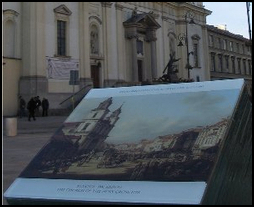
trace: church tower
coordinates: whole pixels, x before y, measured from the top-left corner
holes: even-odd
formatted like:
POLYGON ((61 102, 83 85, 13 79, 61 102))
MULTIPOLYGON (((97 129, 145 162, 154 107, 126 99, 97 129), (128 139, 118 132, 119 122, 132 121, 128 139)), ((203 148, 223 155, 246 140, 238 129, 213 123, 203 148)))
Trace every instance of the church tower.
POLYGON ((89 151, 98 149, 108 136, 109 132, 111 131, 115 124, 119 119, 119 114, 120 116, 122 106, 117 109, 110 114, 109 108, 113 102, 111 97, 104 101, 99 104, 96 108, 92 109, 88 115, 83 119, 81 123, 79 123, 77 127, 73 129, 63 129, 65 135, 70 136, 68 135, 74 136, 79 138, 72 139, 73 143, 78 146, 78 150, 83 153, 85 153, 89 151))

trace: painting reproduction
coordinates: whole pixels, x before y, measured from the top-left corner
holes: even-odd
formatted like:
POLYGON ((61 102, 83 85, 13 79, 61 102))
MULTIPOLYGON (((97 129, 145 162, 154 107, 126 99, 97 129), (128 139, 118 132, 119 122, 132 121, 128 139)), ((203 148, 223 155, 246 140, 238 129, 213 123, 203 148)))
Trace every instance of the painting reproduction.
POLYGON ((160 86, 161 92, 150 94, 137 95, 127 89, 120 91, 116 89, 121 95, 87 98, 83 100, 46 145, 21 175, 21 177, 34 177, 102 180, 151 181, 207 181, 216 158, 239 93, 238 89, 214 90, 201 90, 172 93, 164 93, 169 86, 160 86))

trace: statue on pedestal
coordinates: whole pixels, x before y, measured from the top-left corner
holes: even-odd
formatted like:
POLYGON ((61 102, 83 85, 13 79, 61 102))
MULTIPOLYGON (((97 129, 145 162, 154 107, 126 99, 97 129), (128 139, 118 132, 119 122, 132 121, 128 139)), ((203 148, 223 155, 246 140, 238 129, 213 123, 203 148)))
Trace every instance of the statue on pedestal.
POLYGON ((175 56, 175 52, 174 52, 170 54, 170 58, 168 63, 163 71, 163 76, 158 79, 164 82, 170 82, 168 83, 178 82, 178 78, 176 74, 177 72, 178 74, 178 70, 176 69, 176 65, 173 64, 181 59, 180 58, 176 59, 175 56), (167 69, 167 73, 165 75, 165 73, 167 69))

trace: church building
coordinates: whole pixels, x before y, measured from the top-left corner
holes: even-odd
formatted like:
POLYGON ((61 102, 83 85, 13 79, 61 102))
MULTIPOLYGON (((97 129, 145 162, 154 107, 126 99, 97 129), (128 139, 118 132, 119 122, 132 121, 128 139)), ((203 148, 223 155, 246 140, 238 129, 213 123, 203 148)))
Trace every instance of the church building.
POLYGON ((152 83, 162 76, 165 67, 169 61, 170 55, 175 54, 175 58, 180 60, 175 63, 177 71, 177 77, 183 79, 191 79, 195 81, 205 81, 210 79, 210 72, 208 62, 208 52, 206 18, 212 12, 204 8, 203 2, 3 2, 3 89, 3 116, 12 116, 17 114, 18 108, 18 96, 22 95, 26 101, 35 96, 46 97, 50 103, 50 110, 62 110, 72 105, 71 98, 74 93, 76 99, 81 98, 92 88, 118 87, 125 86, 141 85, 145 83, 152 83))

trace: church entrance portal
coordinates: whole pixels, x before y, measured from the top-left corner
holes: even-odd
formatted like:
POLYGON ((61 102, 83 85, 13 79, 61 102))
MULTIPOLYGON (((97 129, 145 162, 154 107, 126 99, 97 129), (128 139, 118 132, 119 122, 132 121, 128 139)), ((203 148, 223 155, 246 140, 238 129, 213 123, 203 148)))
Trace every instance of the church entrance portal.
POLYGON ((91 65, 91 76, 93 83, 94 88, 100 88, 100 74, 99 67, 96 65, 91 65))

